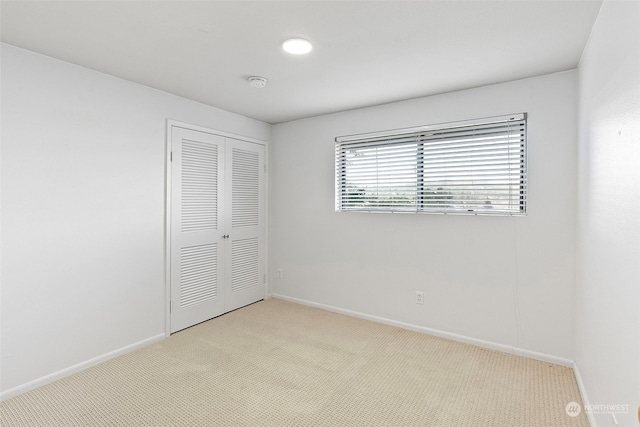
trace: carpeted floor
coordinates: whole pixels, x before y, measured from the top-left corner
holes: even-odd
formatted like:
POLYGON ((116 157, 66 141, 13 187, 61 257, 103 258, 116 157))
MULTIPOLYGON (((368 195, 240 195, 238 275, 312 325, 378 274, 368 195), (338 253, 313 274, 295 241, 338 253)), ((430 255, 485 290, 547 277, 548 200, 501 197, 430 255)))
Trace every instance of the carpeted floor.
POLYGON ((482 426, 533 426, 537 427, 588 426, 586 416, 569 417, 564 410, 568 402, 581 402, 573 372, 568 368, 489 350, 279 300, 271 299, 238 310, 180 332, 165 340, 0 403, 0 425, 5 426, 482 426))

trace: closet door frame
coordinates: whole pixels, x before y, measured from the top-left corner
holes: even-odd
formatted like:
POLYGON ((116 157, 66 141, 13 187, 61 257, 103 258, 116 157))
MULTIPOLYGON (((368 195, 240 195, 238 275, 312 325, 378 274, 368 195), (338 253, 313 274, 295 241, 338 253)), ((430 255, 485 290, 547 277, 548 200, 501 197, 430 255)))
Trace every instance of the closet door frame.
POLYGON ((264 270, 265 274, 264 287, 264 291, 265 299, 269 297, 268 244, 268 159, 268 143, 265 141, 240 135, 183 122, 171 119, 167 119, 166 123, 165 158, 165 204, 164 208, 165 218, 164 230, 165 270, 165 337, 171 336, 171 224, 172 218, 171 214, 172 200, 172 157, 171 159, 173 128, 179 128, 208 133, 226 138, 234 139, 264 146, 264 162, 265 166, 264 183, 264 259, 264 270))

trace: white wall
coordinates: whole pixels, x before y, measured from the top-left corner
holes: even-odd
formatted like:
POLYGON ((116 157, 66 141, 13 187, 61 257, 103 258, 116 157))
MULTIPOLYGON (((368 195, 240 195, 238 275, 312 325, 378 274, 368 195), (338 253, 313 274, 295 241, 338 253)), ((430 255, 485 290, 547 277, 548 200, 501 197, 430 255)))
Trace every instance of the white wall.
POLYGON ((39 383, 47 377, 112 352, 163 336, 165 329, 164 234, 165 132, 166 118, 174 119, 263 140, 270 139, 270 125, 3 44, 2 49, 2 324, 1 388, 5 398, 39 383))
POLYGON ((275 125, 272 132, 270 176, 270 268, 272 292, 277 295, 463 336, 476 340, 546 355, 565 363, 573 359, 575 263, 577 76, 575 70, 556 74, 275 125), (528 112, 529 196, 527 217, 445 216, 437 215, 334 213, 334 137, 342 135, 478 118, 520 112, 528 112), (421 306, 414 303, 416 289, 425 292, 425 304, 421 306), (275 278, 275 271, 283 269, 283 279, 275 278))
MULTIPOLYGON (((640 401, 640 125, 640 2, 605 1, 583 55, 579 68, 580 113, 579 118, 579 142, 578 277, 576 319, 576 361, 591 405, 629 405, 627 413, 616 415, 620 426, 638 425, 636 412, 640 401)), ((611 414, 595 414, 597 425, 611 426, 611 414)))

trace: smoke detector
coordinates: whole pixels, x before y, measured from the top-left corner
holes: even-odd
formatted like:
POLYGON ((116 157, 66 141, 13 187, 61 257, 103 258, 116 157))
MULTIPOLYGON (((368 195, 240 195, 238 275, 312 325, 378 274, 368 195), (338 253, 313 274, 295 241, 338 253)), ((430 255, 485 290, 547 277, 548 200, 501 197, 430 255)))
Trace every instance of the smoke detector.
POLYGON ((248 78, 249 85, 252 87, 259 88, 264 88, 267 84, 267 79, 263 77, 257 76, 252 76, 248 78))

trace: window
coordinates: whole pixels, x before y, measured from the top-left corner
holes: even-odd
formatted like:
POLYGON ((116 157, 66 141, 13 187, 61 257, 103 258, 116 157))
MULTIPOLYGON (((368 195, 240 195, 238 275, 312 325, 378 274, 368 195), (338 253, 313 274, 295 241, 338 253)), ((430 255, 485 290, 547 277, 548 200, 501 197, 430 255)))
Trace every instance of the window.
POLYGON ((495 214, 510 215, 526 213, 527 180, 526 161, 526 113, 521 114, 391 131, 340 137, 336 138, 336 211, 360 211, 495 214))

